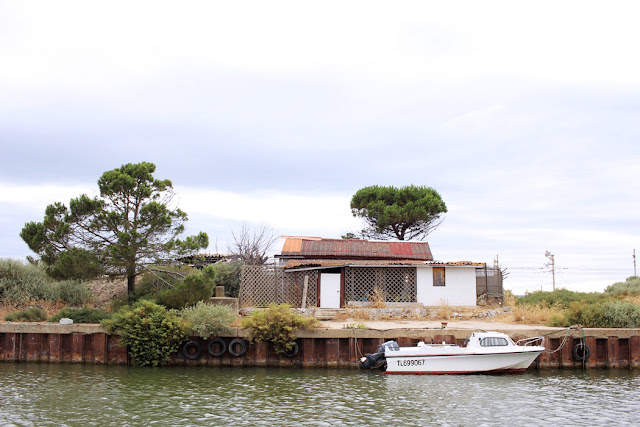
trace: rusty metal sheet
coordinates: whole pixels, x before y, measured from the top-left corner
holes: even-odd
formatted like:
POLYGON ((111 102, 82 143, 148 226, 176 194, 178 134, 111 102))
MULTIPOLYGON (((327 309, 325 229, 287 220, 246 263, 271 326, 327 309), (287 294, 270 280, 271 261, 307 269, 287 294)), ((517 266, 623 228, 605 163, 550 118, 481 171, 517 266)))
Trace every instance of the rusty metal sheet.
POLYGON ((283 257, 292 256, 310 258, 367 259, 408 259, 428 261, 434 260, 427 242, 386 242, 350 239, 331 239, 296 237, 287 237, 285 241, 281 255, 283 257))

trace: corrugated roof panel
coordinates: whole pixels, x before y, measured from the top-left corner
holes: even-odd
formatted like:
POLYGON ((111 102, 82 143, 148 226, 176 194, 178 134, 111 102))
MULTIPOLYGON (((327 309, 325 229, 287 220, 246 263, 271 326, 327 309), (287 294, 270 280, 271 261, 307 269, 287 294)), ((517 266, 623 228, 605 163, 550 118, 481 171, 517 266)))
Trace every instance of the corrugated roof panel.
POLYGON ((465 261, 455 262, 440 262, 442 261, 429 262, 414 260, 374 260, 352 259, 307 259, 299 260, 290 260, 285 264, 284 269, 291 269, 307 267, 319 267, 323 268, 332 267, 359 266, 455 266, 483 267, 486 263, 465 261))
POLYGON ((296 238, 287 238, 285 241, 282 251, 284 254, 284 252, 293 253, 300 252, 302 245, 302 239, 296 238))
POLYGON ((365 240, 347 239, 311 239, 291 237, 287 237, 281 255, 286 257, 287 255, 311 258, 356 258, 379 259, 411 259, 429 261, 433 259, 428 243, 424 242, 374 242, 365 240))

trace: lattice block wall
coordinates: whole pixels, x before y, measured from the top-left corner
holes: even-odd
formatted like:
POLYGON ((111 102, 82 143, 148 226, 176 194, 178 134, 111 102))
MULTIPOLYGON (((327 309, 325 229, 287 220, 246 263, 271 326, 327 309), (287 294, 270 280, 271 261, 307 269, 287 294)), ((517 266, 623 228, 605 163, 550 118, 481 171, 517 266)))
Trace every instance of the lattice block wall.
POLYGON ((271 266, 243 266, 241 278, 240 305, 246 307, 265 307, 271 304, 288 304, 294 307, 301 307, 304 284, 304 277, 308 276, 307 307, 317 307, 317 289, 318 275, 317 271, 285 272, 282 268, 271 266))
POLYGON ((417 285, 416 272, 416 268, 411 267, 407 268, 389 268, 367 267, 348 267, 345 272, 345 301, 371 301, 376 287, 382 294, 386 302, 416 302, 417 285))

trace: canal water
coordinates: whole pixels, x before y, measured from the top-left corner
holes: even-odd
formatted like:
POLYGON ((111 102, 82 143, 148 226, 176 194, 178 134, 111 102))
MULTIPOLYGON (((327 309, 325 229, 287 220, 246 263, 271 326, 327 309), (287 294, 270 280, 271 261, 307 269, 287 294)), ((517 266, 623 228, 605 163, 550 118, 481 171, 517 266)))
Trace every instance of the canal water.
POLYGON ((640 372, 625 370, 564 370, 532 372, 519 375, 429 376, 395 376, 357 370, 260 368, 196 368, 192 367, 148 368, 92 365, 0 363, 0 426, 170 426, 254 425, 259 426, 302 425, 317 426, 353 425, 388 426, 568 425, 637 425, 640 415, 640 372))

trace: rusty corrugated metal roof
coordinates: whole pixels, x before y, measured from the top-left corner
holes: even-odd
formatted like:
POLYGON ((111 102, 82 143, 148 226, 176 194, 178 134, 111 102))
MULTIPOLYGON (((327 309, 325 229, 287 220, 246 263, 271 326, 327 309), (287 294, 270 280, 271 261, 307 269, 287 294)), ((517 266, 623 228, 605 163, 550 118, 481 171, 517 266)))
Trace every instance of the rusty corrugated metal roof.
POLYGON ((317 267, 322 268, 353 266, 441 266, 464 266, 483 267, 485 263, 466 261, 451 262, 431 261, 405 260, 374 260, 352 259, 291 259, 285 264, 284 269, 309 268, 317 267))
POLYGON ((353 239, 329 239, 302 237, 286 237, 282 252, 280 257, 294 257, 320 259, 353 259, 386 260, 396 259, 429 261, 434 260, 427 242, 398 242, 372 241, 353 239))

